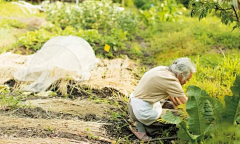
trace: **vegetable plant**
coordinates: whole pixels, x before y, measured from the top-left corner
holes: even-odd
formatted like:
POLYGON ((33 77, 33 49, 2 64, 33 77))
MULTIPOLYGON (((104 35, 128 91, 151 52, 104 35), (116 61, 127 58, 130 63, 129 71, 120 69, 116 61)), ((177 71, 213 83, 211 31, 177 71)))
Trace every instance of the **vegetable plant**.
MULTIPOLYGON (((186 110, 189 116, 185 119, 181 120, 181 118, 174 116, 169 110, 163 117, 164 120, 170 123, 177 124, 179 130, 177 134, 180 139, 192 143, 207 142, 212 140, 212 138, 219 137, 219 132, 227 138, 223 139, 218 139, 218 143, 234 142, 235 143, 240 141, 240 138, 235 134, 240 132, 236 129, 239 128, 238 123, 240 120, 240 76, 237 76, 235 82, 231 88, 232 96, 226 95, 224 99, 225 103, 223 105, 219 99, 209 96, 206 91, 202 90, 198 87, 192 85, 187 88, 188 101, 186 105, 186 110), (231 133, 225 132, 225 127, 235 129, 235 131, 231 133)), ((217 141, 217 139, 214 140, 217 141)))

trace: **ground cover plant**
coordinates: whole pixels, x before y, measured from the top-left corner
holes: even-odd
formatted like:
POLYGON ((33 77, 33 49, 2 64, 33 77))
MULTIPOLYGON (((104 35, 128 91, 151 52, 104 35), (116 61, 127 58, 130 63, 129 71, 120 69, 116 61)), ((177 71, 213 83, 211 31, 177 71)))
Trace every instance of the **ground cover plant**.
MULTIPOLYGON (((222 4, 218 4, 214 1, 200 1, 192 2, 169 0, 161 1, 129 0, 113 1, 109 0, 91 1, 82 1, 77 7, 74 3, 57 2, 44 4, 45 12, 32 15, 25 15, 19 7, 8 2, 0 2, 0 41, 1 53, 10 52, 26 55, 32 54, 38 51, 46 41, 56 36, 65 35, 73 35, 82 37, 90 43, 97 57, 109 62, 102 65, 111 72, 105 71, 101 78, 109 77, 114 80, 110 82, 95 82, 103 88, 95 88, 90 85, 78 85, 71 79, 62 80, 51 86, 47 93, 27 93, 20 90, 20 84, 13 80, 7 82, 0 86, 0 118, 2 122, 0 126, 0 143, 27 142, 32 143, 50 141, 54 143, 75 143, 79 142, 98 143, 140 143, 126 127, 130 124, 128 120, 126 103, 129 96, 121 91, 114 88, 109 88, 105 86, 118 83, 113 77, 112 71, 127 70, 116 74, 122 79, 128 79, 126 71, 130 73, 134 79, 130 86, 125 81, 125 89, 132 88, 146 71, 154 66, 170 64, 173 59, 180 57, 190 57, 195 63, 197 67, 197 72, 187 84, 183 87, 189 98, 188 104, 178 107, 186 109, 183 118, 174 117, 171 113, 167 113, 164 118, 165 122, 173 123, 178 126, 162 130, 162 134, 155 137, 161 138, 166 137, 178 137, 174 143, 239 143, 239 121, 239 102, 240 49, 238 22, 239 12, 235 5, 222 4), (122 61, 119 65, 120 70, 112 70, 109 66, 112 61, 127 56, 134 62, 134 66, 122 67, 127 64, 122 61), (106 44, 110 46, 109 52, 104 49, 106 44), (7 138, 15 135, 16 139, 7 138), (223 129, 226 125, 230 129, 223 129)), ((171 140, 160 140, 152 143, 171 143, 171 140)))
POLYGON ((196 86, 188 86, 187 92, 189 99, 186 105, 186 110, 189 116, 185 122, 185 120, 181 121, 179 117, 175 117, 170 111, 162 117, 168 122, 176 124, 179 126, 178 137, 183 140, 189 141, 191 143, 234 143, 239 142, 239 138, 238 134, 239 132, 238 128, 239 128, 238 124, 239 118, 239 109, 240 77, 236 77, 234 84, 231 88, 232 92, 232 96, 225 96, 224 99, 225 104, 223 105, 219 99, 210 96, 203 90, 196 86), (222 137, 226 137, 223 140, 222 137))

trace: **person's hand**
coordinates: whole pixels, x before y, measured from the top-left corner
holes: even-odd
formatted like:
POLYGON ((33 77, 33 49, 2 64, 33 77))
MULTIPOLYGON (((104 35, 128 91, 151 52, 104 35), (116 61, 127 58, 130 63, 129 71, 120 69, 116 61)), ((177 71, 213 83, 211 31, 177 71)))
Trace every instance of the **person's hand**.
POLYGON ((185 104, 187 101, 187 97, 173 97, 169 96, 169 98, 174 104, 176 106, 183 104, 185 104))

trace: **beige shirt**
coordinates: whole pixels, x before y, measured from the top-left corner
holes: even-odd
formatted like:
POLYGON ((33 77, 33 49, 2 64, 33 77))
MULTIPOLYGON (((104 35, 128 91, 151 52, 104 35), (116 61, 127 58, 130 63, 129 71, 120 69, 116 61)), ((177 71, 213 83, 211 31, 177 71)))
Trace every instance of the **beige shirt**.
POLYGON ((164 66, 161 66, 154 68, 145 73, 139 82, 133 93, 134 97, 141 99, 148 102, 152 104, 157 102, 161 100, 162 99, 169 97, 167 96, 176 97, 186 97, 186 96, 179 81, 172 72, 169 71, 168 67, 164 66))

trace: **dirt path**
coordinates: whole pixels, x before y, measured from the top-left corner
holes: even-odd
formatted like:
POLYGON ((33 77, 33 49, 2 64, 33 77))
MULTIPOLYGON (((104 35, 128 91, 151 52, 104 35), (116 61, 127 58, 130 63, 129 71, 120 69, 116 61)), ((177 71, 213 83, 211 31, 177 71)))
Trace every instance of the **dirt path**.
POLYGON ((124 125, 126 122, 122 119, 121 112, 119 106, 111 104, 104 102, 99 102, 99 100, 94 100, 87 98, 74 100, 70 99, 56 97, 43 99, 40 97, 32 100, 28 100, 21 102, 21 106, 15 109, 7 110, 2 109, 0 112, 0 139, 1 137, 0 143, 14 143, 18 144, 27 142, 30 143, 111 143, 122 138, 125 142, 125 137, 130 136, 130 133, 124 125))

